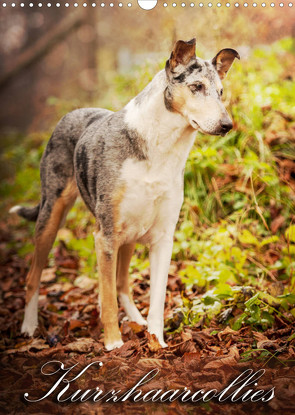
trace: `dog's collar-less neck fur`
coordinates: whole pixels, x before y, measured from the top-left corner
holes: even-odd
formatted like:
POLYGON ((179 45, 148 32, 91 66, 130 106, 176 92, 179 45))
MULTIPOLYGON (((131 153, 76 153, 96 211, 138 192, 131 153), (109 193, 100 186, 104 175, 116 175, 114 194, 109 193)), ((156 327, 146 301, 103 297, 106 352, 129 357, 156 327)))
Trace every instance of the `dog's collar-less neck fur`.
POLYGON ((168 84, 166 77, 165 70, 161 70, 139 95, 131 100, 125 107, 125 120, 129 127, 134 129, 146 140, 151 151, 156 148, 158 152, 165 153, 181 139, 189 133, 194 133, 195 131, 184 117, 178 113, 170 111, 166 108, 164 95, 168 84))

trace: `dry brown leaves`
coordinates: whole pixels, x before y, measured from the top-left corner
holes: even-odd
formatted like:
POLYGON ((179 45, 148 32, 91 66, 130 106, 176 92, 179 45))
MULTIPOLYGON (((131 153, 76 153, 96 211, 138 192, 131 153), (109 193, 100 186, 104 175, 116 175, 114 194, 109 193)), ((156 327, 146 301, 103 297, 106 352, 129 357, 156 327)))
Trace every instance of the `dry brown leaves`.
MULTIPOLYGON (((84 276, 77 277, 78 260, 66 251, 65 243, 55 251, 56 263, 55 268, 48 268, 43 272, 40 293, 39 327, 32 340, 20 336, 20 327, 23 316, 24 302, 24 284, 28 261, 20 260, 13 252, 7 251, 0 266, 2 303, 0 303, 0 326, 2 334, 0 344, 2 352, 1 365, 1 407, 5 413, 60 414, 102 414, 111 410, 113 414, 187 414, 191 413, 206 414, 247 414, 252 413, 295 414, 295 391, 294 350, 295 340, 288 340, 294 331, 294 327, 282 325, 278 319, 276 329, 271 329, 263 333, 253 332, 247 327, 237 332, 213 320, 210 327, 202 330, 202 325, 193 328, 185 327, 182 332, 164 336, 169 348, 162 349, 154 335, 149 334, 144 327, 132 322, 125 321, 123 309, 119 309, 120 328, 125 345, 108 353, 104 348, 102 327, 97 307, 96 281, 84 276), (215 388, 220 391, 247 368, 256 370, 264 365, 265 373, 259 385, 267 390, 275 385, 276 397, 267 404, 236 404, 211 401, 205 406, 186 404, 176 401, 170 404, 149 403, 143 404, 128 401, 118 405, 108 403, 92 404, 88 402, 70 405, 60 405, 52 397, 36 404, 26 404, 23 399, 24 391, 36 397, 49 388, 53 380, 40 374, 41 365, 50 360, 59 360, 69 367, 76 364, 80 368, 98 360, 104 363, 101 369, 91 368, 76 385, 82 389, 99 386, 105 390, 130 388, 143 376, 155 368, 160 372, 145 386, 145 390, 158 389, 181 389, 186 387, 192 390, 215 388), (253 349, 262 349, 276 356, 267 363, 256 360, 249 362, 242 361, 243 353, 253 349), (57 269, 63 272, 63 277, 59 278, 57 269)), ((174 271, 169 277, 167 294, 166 315, 172 315, 184 287, 174 271)), ((136 280, 134 290, 139 308, 145 318, 148 308, 147 295, 149 288, 146 280, 136 280)), ((279 292, 281 287, 274 285, 272 289, 279 292)), ((261 352, 254 352, 254 356, 259 357, 261 352)))

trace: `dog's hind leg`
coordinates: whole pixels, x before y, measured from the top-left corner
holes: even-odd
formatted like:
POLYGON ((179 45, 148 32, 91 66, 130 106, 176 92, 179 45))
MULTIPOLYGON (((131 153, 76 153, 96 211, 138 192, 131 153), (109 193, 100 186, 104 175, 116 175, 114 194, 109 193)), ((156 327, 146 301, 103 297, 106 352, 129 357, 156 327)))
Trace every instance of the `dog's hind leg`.
POLYGON ((133 300, 133 297, 130 291, 129 284, 129 266, 132 255, 134 251, 135 244, 127 244, 120 247, 118 252, 117 267, 117 290, 120 302, 124 309, 129 320, 130 321, 134 321, 141 325, 147 325, 147 323, 143 317, 142 317, 133 300))
POLYGON ((32 263, 26 281, 26 303, 24 320, 22 325, 21 332, 32 336, 38 324, 38 307, 39 285, 42 271, 46 264, 47 258, 50 250, 56 237, 57 232, 63 221, 68 211, 74 203, 77 195, 77 187, 74 181, 70 179, 58 197, 45 202, 41 208, 37 219, 35 235, 35 250, 33 256, 32 263))
POLYGON ((111 350, 123 345, 118 323, 118 307, 116 291, 116 268, 118 248, 108 238, 104 236, 103 231, 94 232, 95 244, 98 266, 99 288, 100 312, 100 317, 104 327, 104 343, 107 350, 111 350))

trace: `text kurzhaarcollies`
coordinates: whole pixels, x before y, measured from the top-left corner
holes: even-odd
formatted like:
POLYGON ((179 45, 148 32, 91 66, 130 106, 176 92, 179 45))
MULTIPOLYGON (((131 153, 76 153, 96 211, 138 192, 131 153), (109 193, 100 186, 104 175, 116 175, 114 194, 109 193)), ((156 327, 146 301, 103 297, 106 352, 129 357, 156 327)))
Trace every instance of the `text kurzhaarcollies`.
POLYGON ((95 388, 82 390, 75 387, 75 381, 82 375, 92 366, 96 365, 98 369, 104 364, 98 361, 93 362, 84 367, 77 375, 71 377, 71 372, 79 363, 66 369, 62 362, 53 360, 46 363, 41 367, 41 373, 46 376, 60 375, 57 381, 49 388, 47 392, 38 398, 33 399, 27 392, 24 395, 25 400, 32 403, 41 401, 50 397, 56 398, 58 402, 83 402, 87 401, 100 402, 124 402, 128 400, 136 402, 172 402, 177 400, 184 403, 207 402, 214 399, 214 401, 239 403, 248 402, 268 402, 274 398, 275 394, 275 387, 265 390, 257 388, 259 379, 264 375, 265 370, 261 369, 255 372, 251 369, 247 369, 237 377, 228 385, 220 391, 216 389, 204 390, 201 384, 199 389, 195 390, 191 390, 186 387, 182 389, 170 389, 166 390, 158 389, 152 389, 144 393, 139 387, 145 385, 155 378, 160 370, 156 368, 151 370, 129 389, 125 391, 112 389, 107 391, 98 386, 95 388), (52 364, 58 367, 56 370, 48 371, 48 365, 52 364))

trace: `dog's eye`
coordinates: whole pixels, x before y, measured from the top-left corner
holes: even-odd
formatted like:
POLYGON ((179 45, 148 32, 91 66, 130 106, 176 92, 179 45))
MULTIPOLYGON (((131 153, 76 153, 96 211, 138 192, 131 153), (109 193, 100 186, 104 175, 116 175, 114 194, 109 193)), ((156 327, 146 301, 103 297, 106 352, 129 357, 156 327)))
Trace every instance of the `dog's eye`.
POLYGON ((223 89, 221 89, 220 92, 220 97, 224 96, 223 95, 223 89))
POLYGON ((196 84, 193 84, 189 86, 190 90, 194 93, 203 91, 204 87, 204 85, 200 83, 196 84))

